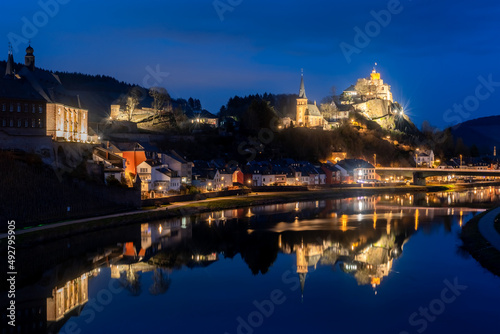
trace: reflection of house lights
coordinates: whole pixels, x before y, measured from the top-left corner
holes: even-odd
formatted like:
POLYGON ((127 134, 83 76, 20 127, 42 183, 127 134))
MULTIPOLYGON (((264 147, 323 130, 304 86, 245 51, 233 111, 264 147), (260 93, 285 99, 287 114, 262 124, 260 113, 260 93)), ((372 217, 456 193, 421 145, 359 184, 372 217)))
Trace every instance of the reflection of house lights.
POLYGON ((344 214, 344 215, 341 216, 341 225, 342 223, 341 229, 344 233, 347 229, 348 216, 344 214))
POLYGON ((415 214, 415 230, 419 229, 418 228, 419 220, 418 222, 419 218, 419 211, 420 210, 416 209, 415 214))
POLYGON ((162 225, 160 224, 158 228, 159 233, 161 234, 163 229, 162 230, 162 225))

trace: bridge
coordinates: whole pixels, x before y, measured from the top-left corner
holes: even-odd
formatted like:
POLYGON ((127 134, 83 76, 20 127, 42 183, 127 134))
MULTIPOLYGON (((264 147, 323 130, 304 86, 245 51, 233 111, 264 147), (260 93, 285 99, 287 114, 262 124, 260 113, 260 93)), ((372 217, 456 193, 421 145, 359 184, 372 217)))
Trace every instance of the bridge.
POLYGON ((416 185, 426 185, 426 178, 434 176, 446 176, 450 175, 461 176, 472 176, 495 177, 500 177, 500 170, 491 170, 489 169, 481 170, 470 168, 449 168, 445 169, 435 168, 409 168, 387 167, 376 167, 375 172, 383 178, 393 176, 401 176, 413 178, 413 183, 416 185))

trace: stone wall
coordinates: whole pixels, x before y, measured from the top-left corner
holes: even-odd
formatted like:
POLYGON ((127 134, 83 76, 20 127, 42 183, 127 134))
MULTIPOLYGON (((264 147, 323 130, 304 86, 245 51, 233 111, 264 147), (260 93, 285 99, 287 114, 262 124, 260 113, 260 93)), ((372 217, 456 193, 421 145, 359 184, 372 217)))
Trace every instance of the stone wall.
POLYGON ((367 115, 372 119, 382 117, 390 113, 392 109, 390 109, 392 104, 390 101, 378 99, 374 99, 361 103, 355 104, 354 107, 357 111, 363 112, 367 115))

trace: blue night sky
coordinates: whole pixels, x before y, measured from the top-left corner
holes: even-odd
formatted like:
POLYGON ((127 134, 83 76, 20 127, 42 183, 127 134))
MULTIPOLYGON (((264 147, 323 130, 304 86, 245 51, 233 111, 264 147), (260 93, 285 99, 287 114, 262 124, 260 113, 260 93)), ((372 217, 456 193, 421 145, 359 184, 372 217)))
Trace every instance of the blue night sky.
POLYGON ((301 67, 304 71, 307 94, 310 100, 320 100, 329 94, 333 85, 340 92, 361 77, 367 77, 376 61, 383 80, 391 85, 395 100, 405 105, 409 115, 419 127, 426 118, 435 126, 444 127, 469 119, 497 114, 500 101, 500 31, 499 27, 500 5, 497 0, 462 1, 401 0, 398 6, 393 1, 325 1, 313 0, 305 1, 219 0, 155 1, 103 0, 41 0, 40 3, 61 3, 51 16, 44 15, 39 1, 1 1, 2 18, 0 25, 5 45, 3 60, 7 58, 7 42, 13 39, 15 61, 22 62, 27 44, 22 39, 30 37, 35 51, 36 65, 47 69, 113 76, 120 80, 142 85, 149 74, 148 68, 170 73, 160 78, 159 84, 167 89, 173 97, 199 98, 205 108, 215 113, 231 96, 258 93, 298 93, 301 67), (499 83, 488 91, 483 87, 481 99, 476 98, 479 76, 499 83), (387 10, 388 6, 394 11, 388 24, 380 25, 371 13, 387 10), (355 43, 356 27, 365 32, 367 25, 375 30, 369 31, 369 42, 355 43), (341 49, 341 42, 357 48, 348 62, 341 49), (469 103, 469 110, 461 113, 446 110, 465 101, 469 103), (26 21, 40 25, 35 33, 24 28, 26 21), (213 3, 221 5, 219 15, 213 3))

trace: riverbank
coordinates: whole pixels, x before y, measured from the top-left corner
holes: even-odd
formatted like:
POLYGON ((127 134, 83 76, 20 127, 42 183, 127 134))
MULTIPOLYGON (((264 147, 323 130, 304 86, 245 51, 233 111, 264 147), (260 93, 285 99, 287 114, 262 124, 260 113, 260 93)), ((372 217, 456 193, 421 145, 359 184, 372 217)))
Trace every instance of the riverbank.
MULTIPOLYGON (((496 248, 485 238, 481 232, 480 224, 482 219, 484 219, 492 211, 489 210, 474 217, 464 225, 460 234, 460 237, 463 243, 461 248, 468 252, 480 265, 494 274, 500 277, 500 251, 496 248)), ((497 215, 494 224, 496 230, 500 232, 500 215, 497 215)))
MULTIPOLYGON (((131 224, 171 218, 187 215, 192 215, 206 212, 254 206, 313 200, 334 199, 382 194, 432 192, 458 190, 454 185, 430 185, 425 186, 378 187, 354 188, 332 188, 328 189, 302 192, 254 193, 247 195, 222 198, 216 198, 199 201, 176 203, 155 209, 141 210, 119 214, 56 223, 17 231, 17 240, 25 245, 33 244, 58 239, 77 234, 131 224)), ((0 236, 0 248, 5 246, 5 234, 0 236)))

